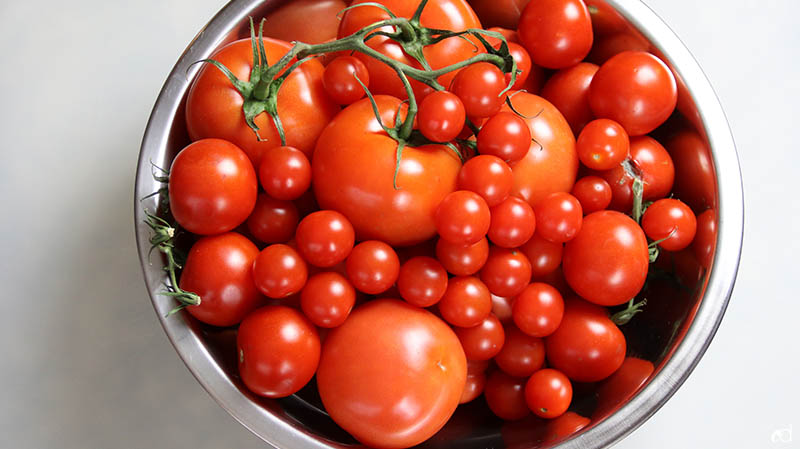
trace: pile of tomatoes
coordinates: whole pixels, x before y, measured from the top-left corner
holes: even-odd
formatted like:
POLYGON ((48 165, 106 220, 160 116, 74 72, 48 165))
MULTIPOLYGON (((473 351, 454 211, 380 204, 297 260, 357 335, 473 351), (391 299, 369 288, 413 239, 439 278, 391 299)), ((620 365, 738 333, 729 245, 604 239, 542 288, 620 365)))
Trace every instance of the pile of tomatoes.
MULTIPOLYGON (((192 142, 176 155, 169 173, 169 209, 178 227, 196 236, 180 273, 179 290, 198 294, 201 303, 185 307, 189 315, 211 326, 238 326, 237 349, 240 381, 255 394, 273 398, 291 396, 315 378, 321 399, 332 419, 365 445, 406 448, 425 441, 444 425, 459 405, 483 396, 491 411, 503 420, 517 420, 532 414, 549 421, 543 440, 562 438, 588 425, 589 419, 570 411, 574 384, 599 382, 598 396, 614 396, 601 406, 610 409, 641 386, 654 369, 650 362, 626 356, 626 339, 608 308, 633 303, 646 281, 656 247, 671 252, 692 248, 707 266, 713 243, 713 210, 699 217, 682 200, 671 197, 676 169, 669 152, 650 134, 666 121, 677 107, 677 84, 670 69, 651 52, 598 50, 594 35, 609 22, 581 0, 471 1, 487 22, 512 28, 490 28, 504 36, 519 71, 515 80, 491 63, 481 61, 437 78, 446 91, 412 80, 416 143, 399 144, 386 130, 411 114, 407 89, 390 66, 361 53, 337 53, 306 61, 288 75, 276 95, 282 131, 266 112, 247 123, 242 111, 249 103, 222 70, 207 64, 195 78, 186 102, 186 123, 192 142)), ((339 22, 334 13, 348 6, 342 0, 301 0, 279 9, 267 23, 263 42, 266 61, 276 61, 291 48, 288 39, 315 43, 343 37, 391 15, 374 5, 348 9, 339 22)), ((421 16, 422 26, 457 31, 483 27, 467 0, 429 0, 421 16)), ((472 38, 447 38, 422 50, 432 71, 474 56, 478 47, 472 38)), ((251 77, 254 50, 247 38, 222 47, 211 57, 242 81, 251 77)), ((415 67, 422 66, 387 36, 374 36, 368 45, 389 57, 415 67)), ((394 16, 412 17, 419 0, 379 0, 394 16)))

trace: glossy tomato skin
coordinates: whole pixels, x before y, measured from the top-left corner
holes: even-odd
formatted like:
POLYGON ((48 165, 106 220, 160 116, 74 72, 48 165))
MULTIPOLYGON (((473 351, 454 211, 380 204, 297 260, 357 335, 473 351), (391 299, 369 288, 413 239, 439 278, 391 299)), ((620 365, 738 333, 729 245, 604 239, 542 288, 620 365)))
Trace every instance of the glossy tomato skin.
POLYGON ((258 255, 253 264, 253 277, 259 290, 268 297, 276 299, 299 293, 306 283, 308 275, 307 265, 295 249, 285 244, 275 244, 267 247, 258 255))
POLYGON ((358 59, 353 56, 345 55, 334 58, 326 67, 323 76, 323 83, 326 91, 332 99, 341 105, 348 105, 353 103, 364 97, 365 93, 361 83, 369 87, 369 73, 365 65, 358 59))
POLYGON ((471 327, 479 325, 491 314, 492 304, 490 292, 484 283, 478 278, 471 276, 450 278, 445 293, 437 305, 443 319, 452 325, 462 327, 471 327))
POLYGON ((556 106, 568 122, 574 134, 578 135, 585 125, 594 118, 589 103, 589 91, 592 80, 599 67, 593 63, 581 62, 571 67, 560 70, 547 80, 541 91, 541 96, 556 106))
POLYGON ((393 248, 385 243, 373 240, 359 243, 353 249, 346 261, 346 271, 348 277, 356 289, 367 294, 378 294, 384 292, 390 288, 398 278, 400 270, 399 258, 393 248))
POLYGON ((552 367, 566 374, 571 380, 579 382, 595 382, 606 378, 616 371, 624 361, 626 350, 626 343, 624 335, 610 319, 606 309, 576 298, 570 298, 565 301, 565 311, 560 325, 556 331, 545 339, 547 359, 552 367))
POLYGON ((641 289, 645 282, 649 266, 648 244, 644 233, 636 222, 626 215, 613 211, 600 211, 588 215, 584 218, 581 230, 576 237, 565 245, 563 256, 563 267, 564 275, 570 287, 583 298, 596 304, 607 306, 619 305, 633 298, 641 289))
POLYGON ((490 210, 484 199, 479 195, 470 191, 460 190, 448 194, 437 207, 435 214, 436 229, 441 238, 450 242, 463 245, 470 245, 476 243, 486 235, 491 223, 490 210))
POLYGON ((464 105, 456 95, 447 91, 437 91, 428 95, 420 102, 418 114, 416 119, 421 133, 432 142, 448 142, 456 138, 464 127, 466 116, 464 105))
POLYGON ((270 244, 286 242, 292 238, 298 223, 299 215, 297 208, 292 202, 273 199, 266 194, 262 193, 258 197, 252 213, 247 220, 247 228, 254 237, 262 242, 270 244))
POLYGON ((562 243, 571 240, 577 235, 581 228, 583 219, 583 214, 581 204, 575 197, 568 193, 562 192, 556 192, 546 197, 536 204, 535 209, 535 214, 538 221, 537 234, 545 239, 555 243, 562 243))
MULTIPOLYGON (((281 139, 271 118, 264 112, 254 119, 259 129, 260 141, 245 121, 242 109, 243 99, 224 74, 208 63, 199 72, 188 93, 186 107, 187 129, 192 140, 213 137, 229 140, 245 151, 255 167, 259 166, 262 154, 269 149, 281 145, 281 139)), ((296 69, 289 75, 279 91, 277 99, 277 110, 286 134, 287 144, 297 148, 310 157, 315 142, 324 128, 340 108, 329 98, 322 83, 323 68, 319 61, 311 60, 296 69)), ((253 53, 250 39, 243 39, 227 45, 210 56, 227 67, 240 80, 248 80, 252 69, 253 53)), ((290 49, 290 44, 265 37, 264 44, 268 61, 276 61, 290 49)))
POLYGON ((502 324, 495 315, 490 313, 481 323, 475 326, 466 328, 462 327, 455 327, 454 331, 458 337, 464 350, 467 359, 471 361, 487 361, 494 357, 502 349, 505 339, 505 333, 502 324))
POLYGON ((571 383, 565 375, 557 370, 547 368, 538 371, 531 376, 526 383, 525 394, 527 404, 533 413, 540 417, 551 419, 561 416, 567 409, 571 402, 573 392, 571 383))
POLYGON ((509 163, 517 162, 525 156, 531 146, 531 133, 524 120, 513 112, 502 111, 494 115, 484 123, 477 137, 477 149, 483 155, 493 155, 509 163))
POLYGON ((547 422, 543 439, 547 443, 559 441, 564 439, 578 432, 590 424, 591 420, 574 412, 567 412, 559 417, 547 422))
POLYGON ((504 201, 491 209, 491 222, 488 233, 488 237, 495 245, 506 248, 514 248, 520 246, 529 240, 535 231, 536 225, 536 219, 533 210, 529 204, 523 200, 517 197, 509 197, 504 201))
POLYGON ((469 0, 470 4, 480 18, 485 27, 501 27, 509 29, 516 29, 519 22, 520 17, 525 6, 530 0, 469 0))
POLYGON ((397 300, 379 299, 356 308, 345 323, 331 331, 325 341, 317 374, 318 389, 325 408, 335 422, 364 444, 382 448, 404 448, 423 442, 444 426, 457 407, 465 386, 467 371, 466 358, 457 337, 447 325, 431 313, 397 300))
POLYGON ((534 282, 527 286, 514 300, 512 306, 512 316, 517 328, 528 335, 535 337, 545 337, 555 332, 561 322, 564 312, 564 302, 562 296, 556 288, 544 283, 534 282))
POLYGON ((521 331, 513 325, 509 325, 505 327, 505 341, 503 346, 499 353, 495 356, 495 361, 499 368, 506 373, 512 376, 520 378, 524 378, 529 376, 540 369, 543 365, 545 360, 545 346, 544 341, 540 338, 529 336, 521 331))
POLYGON ((519 249, 511 249, 494 246, 490 250, 486 263, 480 272, 480 278, 486 285, 493 294, 503 297, 513 297, 520 293, 530 281, 531 277, 531 265, 526 256, 519 249))
POLYGON ((487 403, 492 412, 500 418, 508 421, 519 420, 529 415, 530 411, 526 403, 524 389, 525 391, 526 378, 513 377, 499 370, 495 370, 489 375, 485 386, 484 393, 487 403))
POLYGON ((474 373, 468 372, 465 387, 459 402, 459 404, 469 403, 478 397, 483 393, 487 379, 485 372, 480 372, 474 373))
POLYGON ((528 51, 534 63, 545 68, 558 69, 571 66, 578 63, 586 57, 592 47, 593 39, 592 25, 588 9, 582 0, 537 0, 529 2, 523 11, 520 20, 518 31, 520 40, 528 51))
POLYGON ((316 325, 323 328, 331 328, 341 325, 347 318, 355 303, 356 297, 356 292, 351 283, 341 274, 332 271, 317 273, 309 278, 301 293, 301 307, 305 315, 316 325))
POLYGON ((676 197, 687 203, 697 213, 716 206, 716 184, 713 164, 709 147, 706 141, 695 131, 683 130, 665 140, 664 145, 673 161, 675 168, 674 192, 676 197))
POLYGON ((355 242, 355 233, 352 225, 345 216, 338 212, 330 210, 324 210, 311 213, 300 221, 296 231, 295 238, 299 252, 308 263, 320 267, 330 267, 336 265, 345 260, 352 250, 355 242))
POLYGON ((670 198, 664 198, 653 203, 642 216, 641 225, 644 231, 649 238, 656 241, 664 239, 658 245, 669 251, 679 251, 689 246, 695 237, 697 223, 695 215, 687 205, 679 200, 670 198))
POLYGON ((459 189, 471 191, 480 195, 486 202, 489 207, 493 207, 501 203, 507 198, 512 187, 513 175, 510 167, 499 157, 491 155, 479 155, 472 158, 465 163, 459 173, 458 180, 459 189))
POLYGON ((492 116, 499 111, 503 100, 500 94, 507 86, 505 75, 497 66, 487 62, 477 62, 459 70, 449 88, 454 94, 460 98, 469 117, 483 118, 492 116))
POLYGON ((538 235, 534 234, 534 236, 523 245, 520 248, 531 264, 532 277, 536 278, 540 278, 554 272, 561 264, 563 249, 563 244, 559 243, 554 243, 538 235))
POLYGON ((310 163, 306 156, 296 148, 285 146, 280 146, 265 152, 262 156, 258 174, 261 185, 271 197, 281 200, 293 200, 298 198, 310 188, 311 176, 311 170, 310 163))
POLYGON ((173 160, 170 171, 169 188, 170 210, 177 222, 185 229, 195 234, 206 235, 218 234, 232 230, 245 221, 252 211, 256 203, 258 188, 255 171, 242 150, 232 143, 219 139, 204 139, 186 146, 173 160))
POLYGON ((601 418, 608 413, 614 410, 615 407, 625 402, 637 391, 641 388, 654 372, 654 365, 649 361, 634 357, 626 357, 619 369, 601 383, 597 390, 597 407, 592 416, 596 418, 601 418))
POLYGON ((477 273, 484 265, 488 259, 489 251, 489 246, 487 238, 482 238, 477 243, 470 245, 463 245, 451 243, 443 239, 438 240, 436 246, 436 254, 437 258, 449 273, 458 276, 468 276, 477 273))
POLYGON ((610 204, 613 196, 611 187, 606 180, 598 176, 589 175, 577 180, 571 193, 580 202, 583 213, 587 215, 594 212, 606 209, 610 204))
POLYGON ((252 265, 259 253, 258 248, 244 236, 232 232, 224 234, 202 238, 195 243, 190 250, 180 278, 179 285, 184 290, 196 293, 201 299, 201 304, 185 308, 189 313, 202 322, 216 326, 231 326, 237 324, 249 313, 262 304, 264 297, 259 293, 253 278, 252 265))
POLYGON ((440 262, 430 257, 424 256, 418 256, 410 259, 401 265, 397 282, 398 292, 405 301, 419 307, 429 307, 437 303, 445 293, 448 283, 447 272, 440 262))
POLYGON ((717 237, 717 221, 715 209, 708 209, 697 216, 697 229, 695 238, 692 244, 692 249, 696 258, 700 265, 706 268, 710 268, 713 261, 717 237))
MULTIPOLYGON (((312 184, 317 200, 322 208, 337 210, 346 216, 352 224, 359 240, 377 239, 394 246, 408 246, 430 239, 436 232, 434 212, 445 196, 456 189, 457 177, 461 164, 457 156, 446 146, 428 145, 417 148, 407 146, 403 151, 395 190, 393 183, 396 161, 397 142, 387 136, 378 123, 368 100, 364 99, 344 109, 331 123, 320 136, 312 162, 312 184)), ((375 96, 382 122, 389 125, 393 124, 400 99, 384 96, 375 96)))
MULTIPOLYGON (((630 160, 642 179, 643 183, 643 200, 653 200, 665 197, 672 190, 675 174, 674 164, 669 154, 659 142, 648 136, 641 136, 630 139, 630 160)), ((633 194, 632 190, 633 178, 621 165, 599 174, 610 184, 612 192, 612 200, 609 207, 615 210, 630 211, 633 203, 633 194)))
POLYGON ((304 315, 295 309, 284 306, 268 306, 259 309, 247 316, 240 326, 237 334, 238 364, 240 376, 248 389, 259 395, 272 398, 286 397, 298 391, 312 379, 317 368, 320 358, 320 340, 315 327, 304 315))
POLYGON ((264 31, 264 37, 270 37, 288 42, 295 41, 316 44, 335 39, 338 30, 339 22, 337 14, 346 7, 348 2, 341 0, 294 0, 284 4, 267 16, 264 31))
POLYGON ((588 168, 596 170, 609 170, 620 164, 628 155, 630 147, 629 137, 622 126, 612 120, 606 119, 597 119, 588 123, 579 134, 576 144, 576 149, 581 162, 588 168))

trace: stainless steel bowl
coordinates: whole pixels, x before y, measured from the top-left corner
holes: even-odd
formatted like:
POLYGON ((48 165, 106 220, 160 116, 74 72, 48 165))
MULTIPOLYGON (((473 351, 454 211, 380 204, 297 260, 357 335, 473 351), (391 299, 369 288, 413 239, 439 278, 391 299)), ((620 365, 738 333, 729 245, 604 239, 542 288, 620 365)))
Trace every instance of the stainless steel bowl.
MULTIPOLYGON (((588 0, 589 4, 611 15, 617 21, 615 31, 630 34, 638 44, 661 56, 671 67, 679 81, 679 111, 657 132, 666 138, 679 128, 694 134, 699 146, 676 175, 676 182, 696 211, 712 205, 717 211, 717 245, 711 269, 696 271, 697 283, 693 290, 667 288, 669 307, 648 306, 655 311, 642 313, 625 330, 629 338, 629 350, 653 362, 656 367, 655 373, 638 393, 611 413, 594 418, 590 426, 562 443, 564 448, 606 447, 633 431, 661 407, 687 378, 707 348, 721 321, 734 285, 740 256, 743 228, 743 196, 740 171, 736 151, 726 118, 712 88, 695 60, 673 32, 646 6, 638 0, 588 0), (682 171, 694 177, 704 174, 707 179, 688 179, 682 171), (705 159, 714 166, 700 167, 705 159)), ((165 319, 166 314, 174 305, 170 299, 158 294, 165 279, 161 259, 148 257, 148 228, 143 224, 144 208, 155 209, 157 198, 135 203, 136 236, 145 279, 153 306, 171 342, 191 372, 216 401, 247 428, 273 446, 284 448, 324 448, 349 446, 356 443, 326 416, 312 387, 290 398, 273 400, 256 397, 244 388, 236 374, 234 330, 212 329, 201 325, 185 313, 165 319)), ((199 69, 193 62, 206 58, 217 48, 235 39, 247 36, 247 16, 260 17, 281 4, 280 0, 234 0, 222 9, 192 41, 171 72, 158 97, 143 138, 136 177, 135 198, 143 198, 160 187, 151 176, 151 162, 167 168, 175 154, 188 143, 183 117, 185 97, 191 81, 199 69)), ((459 411, 451 422, 425 446, 431 447, 502 447, 504 428, 477 406, 459 411)), ((578 405, 591 413, 591 397, 578 405)), ((534 446, 523 439, 514 447, 534 446)))

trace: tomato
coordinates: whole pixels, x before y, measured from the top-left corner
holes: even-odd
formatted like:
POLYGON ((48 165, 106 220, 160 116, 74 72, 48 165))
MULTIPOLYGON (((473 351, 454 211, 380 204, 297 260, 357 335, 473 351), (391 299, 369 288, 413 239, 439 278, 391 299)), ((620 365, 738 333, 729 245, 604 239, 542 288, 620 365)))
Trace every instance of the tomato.
POLYGON ((468 370, 465 386, 458 404, 462 404, 470 402, 480 396, 484 389, 487 379, 485 372, 471 373, 468 370))
POLYGON ((501 371, 497 370, 489 374, 484 390, 484 394, 488 405, 492 412, 500 418, 508 421, 521 419, 530 414, 530 411, 525 400, 525 395, 524 391, 525 387, 526 379, 522 378, 513 377, 501 371))
POLYGON ((590 122, 581 131, 576 143, 576 150, 580 160, 586 167, 596 170, 609 170, 620 164, 628 156, 630 145, 629 138, 622 126, 612 120, 604 119, 598 119, 590 122))
MULTIPOLYGON (((478 18, 465 0, 429 0, 423 11, 420 22, 425 27, 457 31, 463 31, 469 28, 482 28, 478 18)), ((451 65, 474 56, 476 46, 471 42, 455 36, 423 48, 423 54, 433 70, 451 65)), ((400 98, 406 98, 406 92, 398 76, 389 66, 373 58, 357 52, 356 57, 362 60, 369 70, 371 83, 370 88, 374 94, 387 94, 400 98)), ((338 36, 343 37, 350 35, 371 24, 389 18, 388 14, 377 7, 363 6, 347 11, 342 18, 338 36)), ((370 47, 391 58, 419 68, 419 63, 404 52, 399 44, 383 36, 377 36, 367 41, 370 47)), ((380 0, 376 2, 385 6, 398 17, 411 18, 420 2, 403 0, 380 0)), ((417 100, 421 100, 430 91, 430 87, 412 80, 417 100)), ((438 78, 439 83, 445 87, 449 87, 456 72, 451 72, 438 78)), ((365 3, 370 0, 356 0, 353 4, 365 3)))
POLYGON ((557 370, 551 369, 543 369, 534 373, 528 380, 526 384, 525 391, 526 402, 533 413, 540 417, 550 419, 559 417, 567 411, 572 399, 572 386, 569 380, 564 374, 557 370))
POLYGON ((528 284, 531 278, 531 264, 522 252, 516 249, 508 249, 495 246, 491 248, 486 262, 480 273, 480 278, 487 286, 493 294, 504 297, 513 297, 520 293, 528 284))
POLYGON ((511 322, 512 318, 512 304, 513 298, 508 298, 500 297, 496 295, 492 295, 492 313, 504 324, 511 322))
MULTIPOLYGON (((364 99, 349 106, 336 116, 319 138, 312 163, 312 185, 321 208, 337 210, 345 215, 352 224, 359 240, 377 239, 394 246, 406 246, 422 242, 434 236, 436 231, 434 217, 436 208, 446 195, 455 190, 458 172, 461 167, 460 159, 445 145, 427 145, 417 148, 406 146, 403 152, 396 181, 397 189, 393 186, 397 155, 397 142, 390 138, 379 125, 368 100, 364 99)), ((388 126, 393 124, 400 99, 377 95, 375 99, 381 114, 381 121, 388 126)))
POLYGON ((579 163, 575 148, 575 140, 567 122, 561 114, 552 104, 540 97, 519 91, 512 99, 515 109, 525 116, 532 138, 529 150, 523 159, 513 164, 514 184, 511 194, 523 198, 533 206, 544 197, 555 192, 567 192, 571 190, 576 178, 579 163))
MULTIPOLYGON (((281 145, 281 139, 271 117, 265 113, 256 116, 255 123, 259 129, 260 141, 245 121, 242 106, 244 100, 239 92, 219 69, 207 64, 201 68, 188 92, 186 104, 186 120, 189 137, 193 140, 211 137, 226 139, 235 144, 245 151, 255 167, 259 167, 262 154, 270 149, 281 145)), ((310 156, 319 135, 339 109, 329 98, 322 85, 323 67, 318 60, 309 60, 296 69, 286 78, 277 95, 277 111, 284 129, 287 143, 310 156)), ((248 81, 252 70, 253 52, 250 39, 243 39, 229 44, 214 53, 210 57, 227 67, 239 80, 248 81)), ((290 44, 266 37, 263 41, 268 62, 275 62, 290 50, 290 44)))
POLYGON ((436 246, 436 256, 448 272, 457 276, 466 276, 471 275, 479 271, 484 265, 488 258, 489 250, 487 238, 483 238, 476 243, 471 245, 464 245, 454 244, 442 239, 438 240, 436 246))
POLYGON ((264 36, 282 40, 287 42, 298 41, 313 44, 321 43, 336 38, 339 22, 337 15, 340 11, 347 7, 347 2, 340 0, 294 0, 285 4, 270 13, 265 17, 264 36))
MULTIPOLYGON (((509 52, 516 63, 518 72, 512 88, 518 90, 524 89, 528 78, 534 70, 533 64, 527 51, 522 45, 508 41, 508 46, 509 52)), ((506 73, 505 78, 508 85, 511 79, 511 73, 506 73)))
POLYGON ((190 250, 180 276, 179 285, 181 289, 195 293, 201 297, 200 305, 193 305, 185 308, 191 315, 202 322, 216 326, 231 326, 237 324, 249 313, 261 304, 263 299, 258 290, 253 279, 252 266, 259 252, 256 246, 246 238, 239 234, 231 232, 224 234, 202 238, 195 243, 190 250))
POLYGON ((330 267, 338 264, 345 260, 352 251, 355 238, 353 227, 347 219, 337 211, 325 210, 312 213, 304 218, 297 227, 295 236, 298 250, 307 262, 318 267, 330 267))
POLYGON ((706 268, 710 268, 713 261, 715 251, 717 236, 717 224, 716 211, 713 209, 709 209, 697 216, 697 229, 695 238, 693 242, 692 247, 694 254, 700 265, 706 268))
POLYGON ((555 243, 562 243, 571 240, 577 235, 581 228, 583 219, 583 212, 579 201, 569 193, 557 192, 546 197, 536 204, 535 209, 535 213, 538 221, 538 225, 536 230, 539 235, 545 239, 555 243))
POLYGON ((455 77, 449 89, 462 100, 467 116, 479 118, 489 117, 497 113, 502 105, 503 99, 500 94, 507 86, 505 75, 497 66, 487 62, 478 62, 461 69, 455 77))
POLYGON ((611 412, 619 405, 627 401, 636 392, 641 388, 650 377, 654 371, 654 366, 651 362, 641 359, 633 357, 626 357, 619 369, 601 383, 597 389, 597 407, 592 417, 601 418, 611 412))
POLYGON ((304 313, 315 325, 325 328, 331 328, 341 325, 348 316, 355 303, 356 297, 356 291, 347 279, 339 273, 333 272, 321 272, 310 277, 301 293, 301 307, 304 313))
POLYGON ((456 138, 461 132, 465 124, 466 114, 464 106, 459 97, 449 91, 437 91, 428 95, 420 101, 418 114, 416 118, 420 132, 428 139, 435 142, 448 142, 456 138))
POLYGON ((625 214, 612 211, 599 211, 584 217, 582 229, 574 239, 566 243, 563 255, 563 271, 569 286, 581 297, 596 304, 611 306, 622 304, 635 297, 644 284, 649 269, 649 256, 647 239, 638 224, 625 214))
POLYGON ((466 328, 462 327, 455 327, 454 331, 458 337, 464 350, 467 359, 471 361, 487 361, 494 357, 500 351, 504 344, 505 338, 505 333, 502 325, 500 321, 494 314, 490 313, 481 323, 475 326, 466 328))
POLYGON ((299 292, 306 284, 308 273, 306 263, 292 247, 282 244, 275 244, 267 247, 258 255, 253 264, 253 274, 256 285, 263 294, 271 298, 282 298, 299 292))
POLYGON ((341 105, 348 105, 353 103, 364 97, 365 93, 361 83, 369 87, 369 73, 365 65, 358 59, 353 56, 343 55, 335 58, 326 66, 323 76, 323 84, 328 95, 336 102, 341 105))
POLYGON ((467 372, 467 363, 459 341, 449 326, 429 312, 398 300, 380 299, 363 304, 354 310, 344 324, 330 331, 325 341, 317 374, 317 385, 325 409, 336 423, 365 445, 388 448, 399 448, 413 446, 426 440, 441 428, 455 411, 464 390, 467 372))
POLYGON ((187 146, 176 156, 171 165, 169 180, 169 203, 171 212, 178 224, 190 232, 203 235, 218 234, 232 230, 245 221, 252 211, 256 203, 258 188, 255 172, 243 151, 231 143, 218 139, 204 139, 187 146))
POLYGON ((626 51, 618 54, 603 64, 593 78, 589 94, 589 102, 592 110, 597 117, 612 119, 622 125, 630 136, 639 136, 651 132, 668 119, 677 105, 677 87, 675 79, 669 68, 658 58, 647 52, 626 51))
POLYGON ((436 210, 435 216, 436 228, 441 238, 450 242, 463 245, 470 245, 475 243, 485 236, 490 226, 490 210, 483 198, 476 193, 464 190, 449 193, 442 201, 436 210))
POLYGON ((564 311, 564 302, 561 294, 553 287, 544 283, 535 282, 527 286, 515 299, 512 306, 512 315, 515 325, 523 332, 534 337, 545 337, 553 333, 558 327, 562 319, 564 311))
POLYGON ((622 32, 604 37, 596 40, 591 51, 587 57, 586 60, 596 64, 603 64, 617 54, 627 51, 647 52, 652 48, 648 41, 637 31, 629 28, 622 32))
POLYGON ((528 3, 521 15, 518 30, 520 40, 529 52, 532 59, 536 64, 546 68, 557 69, 571 66, 578 63, 586 57, 592 47, 593 39, 591 19, 586 5, 580 0, 537 0, 528 3))
POLYGON ((480 153, 486 155, 494 155, 507 162, 512 163, 519 161, 525 156, 531 146, 531 132, 522 118, 512 112, 499 112, 491 117, 482 127, 477 137, 477 148, 480 153))
POLYGON ((674 163, 675 171, 674 192, 676 197, 681 199, 698 212, 715 207, 716 203, 716 177, 709 147, 706 141, 696 132, 692 130, 679 132, 665 141, 664 145, 674 163))
POLYGON ((687 205, 679 200, 668 198, 663 198, 650 205, 642 216, 641 225, 646 235, 653 240, 663 240, 658 244, 664 249, 670 251, 678 251, 690 246, 695 236, 697 225, 696 216, 687 205))
POLYGON ((346 271, 348 277, 356 289, 368 294, 379 294, 389 289, 398 278, 400 269, 399 259, 395 251, 388 245, 379 241, 365 241, 355 246, 346 261, 346 271))
POLYGON ((444 296, 448 283, 447 272, 440 262, 430 257, 418 256, 410 259, 401 266, 397 282, 397 288, 402 298, 409 303, 421 307, 429 307, 437 303, 444 296))
POLYGON ((493 207, 501 203, 507 198, 512 187, 513 175, 509 166, 501 159, 496 156, 488 155, 478 155, 467 161, 463 166, 458 177, 458 185, 459 189, 475 192, 481 196, 489 207, 493 207))
POLYGON ((292 238, 298 223, 299 217, 298 211, 295 205, 291 202, 274 199, 263 193, 258 195, 256 203, 252 212, 248 218, 246 223, 249 231, 255 238, 265 243, 275 243, 286 242, 292 238))
POLYGON ((612 200, 612 189, 608 182, 602 178, 597 176, 585 176, 576 182, 571 193, 580 203, 583 213, 587 215, 594 212, 606 209, 610 204, 612 200))
POLYGON ((489 27, 494 27, 498 26, 510 29, 516 29, 523 9, 530 0, 469 0, 470 4, 480 18, 484 26, 489 27))
POLYGON ((542 88, 541 95, 558 108, 568 122, 574 134, 578 134, 588 122, 592 120, 593 114, 589 104, 589 91, 592 79, 600 67, 592 63, 582 62, 571 67, 560 70, 551 77, 542 88))
POLYGON ((309 188, 311 180, 311 168, 310 163, 304 154, 295 148, 282 146, 270 149, 262 154, 261 162, 259 168, 259 180, 266 193, 275 199, 284 200, 293 200, 298 198, 309 188))
POLYGON ((505 341, 503 347, 494 359, 499 368, 506 373, 515 377, 528 377, 543 366, 545 358, 545 348, 544 341, 540 338, 530 336, 522 332, 512 324, 505 328, 505 341))
POLYGON ((563 249, 563 244, 550 242, 539 235, 535 235, 519 248, 531 263, 532 277, 540 277, 548 275, 557 269, 561 264, 563 249))
POLYGON ((491 297, 487 287, 480 279, 470 276, 450 278, 445 293, 437 305, 442 318, 452 325, 462 327, 471 327, 479 325, 491 314, 492 304, 491 297))
MULTIPOLYGON (((630 139, 630 158, 634 170, 637 171, 643 182, 643 200, 652 200, 662 198, 668 194, 672 188, 675 176, 674 165, 669 154, 659 142, 648 136, 641 136, 630 139)), ((633 178, 623 166, 618 166, 614 169, 599 173, 609 184, 612 190, 612 200, 610 207, 615 210, 630 211, 632 206, 633 198, 632 186, 633 178)))
POLYGON ((545 339, 545 343, 547 358, 551 366, 567 375, 572 380, 578 382, 594 382, 607 378, 621 366, 626 354, 626 343, 624 335, 609 317, 606 309, 576 298, 565 300, 565 311, 560 325, 556 331, 545 339))
POLYGON ((562 440, 578 432, 590 424, 590 419, 577 414, 573 412, 566 412, 558 418, 548 421, 545 428, 544 442, 548 443, 562 440))
POLYGON ((529 240, 534 233, 536 225, 536 221, 533 210, 529 204, 520 198, 514 197, 509 197, 504 201, 491 209, 491 223, 488 233, 488 237, 495 245, 506 248, 514 248, 523 244, 529 240))

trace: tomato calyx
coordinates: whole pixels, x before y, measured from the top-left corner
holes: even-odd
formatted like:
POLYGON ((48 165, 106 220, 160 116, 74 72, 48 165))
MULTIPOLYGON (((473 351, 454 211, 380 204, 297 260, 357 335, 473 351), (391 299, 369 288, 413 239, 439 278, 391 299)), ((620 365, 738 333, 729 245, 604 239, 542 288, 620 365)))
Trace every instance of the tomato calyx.
POLYGON ((622 325, 626 324, 637 314, 644 311, 642 310, 647 303, 647 299, 645 298, 640 301, 636 302, 632 298, 629 302, 626 308, 620 311, 615 313, 611 316, 611 320, 618 325, 622 325))

